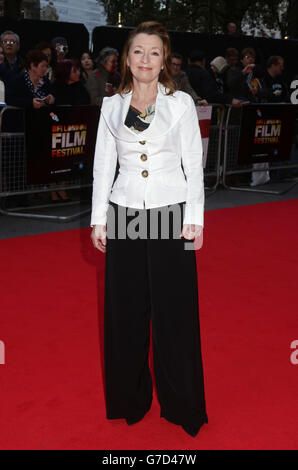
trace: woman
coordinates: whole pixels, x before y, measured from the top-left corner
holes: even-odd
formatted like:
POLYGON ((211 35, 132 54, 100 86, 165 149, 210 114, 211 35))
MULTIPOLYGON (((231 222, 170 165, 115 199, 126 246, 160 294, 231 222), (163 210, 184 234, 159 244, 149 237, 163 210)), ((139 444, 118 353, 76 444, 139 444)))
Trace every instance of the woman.
POLYGON ((108 47, 106 47, 100 51, 97 60, 97 68, 90 74, 86 85, 91 98, 91 103, 96 105, 101 106, 104 97, 114 95, 121 81, 121 77, 117 71, 118 61, 118 50, 108 47))
POLYGON ((250 101, 251 102, 258 102, 258 95, 260 88, 258 81, 254 82, 254 86, 251 86, 251 80, 253 77, 255 67, 258 71, 258 67, 256 67, 256 53, 254 49, 249 47, 241 50, 240 57, 241 67, 232 69, 228 77, 227 84, 231 93, 240 100, 244 102, 250 101))
MULTIPOLYGON (((74 106, 83 105, 90 105, 90 98, 86 89, 80 80, 80 66, 77 60, 70 59, 65 59, 57 63, 55 71, 55 80, 53 87, 56 98, 56 105, 70 105, 74 106)), ((61 200, 67 203, 71 199, 65 190, 61 189, 62 190, 51 192, 51 198, 53 202, 58 202, 61 200)), ((66 181, 63 181, 59 184, 62 186, 66 185, 66 181)))
POLYGON ((105 376, 107 419, 126 418, 127 424, 133 424, 142 419, 152 404, 152 379, 148 365, 149 323, 152 316, 152 329, 155 376, 162 417, 182 427, 193 437, 208 419, 206 414, 198 316, 197 273, 193 239, 202 240, 204 196, 201 137, 194 103, 189 95, 180 91, 175 92, 170 73, 170 39, 163 26, 154 22, 145 22, 132 31, 125 46, 122 61, 122 81, 117 95, 103 100, 95 153, 91 224, 92 228, 91 238, 95 247, 106 254, 105 269, 105 376), (119 175, 112 188, 117 159, 120 166, 119 175), (138 213, 136 218, 131 217, 134 211, 138 213))
POLYGON ((53 104, 55 100, 50 82, 45 76, 48 66, 48 60, 44 53, 38 50, 31 50, 26 54, 25 65, 25 71, 9 83, 6 88, 6 104, 23 108, 31 107, 38 109, 48 104, 53 104))
POLYGON ((86 84, 89 77, 94 68, 94 64, 90 51, 86 51, 84 52, 83 52, 80 58, 81 72, 81 80, 83 84, 86 84))
POLYGON ((48 61, 48 67, 46 72, 45 77, 47 77, 51 83, 53 83, 55 79, 54 72, 56 65, 57 61, 57 57, 56 50, 52 47, 50 43, 46 42, 39 42, 35 47, 35 49, 42 51, 46 56, 48 61))
POLYGON ((80 67, 79 63, 75 60, 71 59, 66 59, 59 62, 56 67, 55 72, 56 79, 54 85, 54 89, 56 97, 56 105, 86 105, 90 104, 90 98, 88 93, 86 89, 80 80, 80 67))

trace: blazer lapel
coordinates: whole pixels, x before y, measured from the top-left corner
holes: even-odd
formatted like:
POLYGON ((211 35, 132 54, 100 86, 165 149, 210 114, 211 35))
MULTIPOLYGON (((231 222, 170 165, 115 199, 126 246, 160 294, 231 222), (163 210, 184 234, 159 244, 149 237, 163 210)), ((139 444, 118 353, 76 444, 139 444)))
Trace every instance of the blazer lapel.
POLYGON ((116 138, 129 142, 136 142, 140 140, 156 140, 168 132, 177 122, 185 111, 186 107, 185 103, 181 102, 175 92, 173 95, 166 95, 166 88, 160 83, 158 83, 158 92, 156 100, 155 113, 154 117, 148 128, 139 134, 135 133, 124 124, 129 107, 131 102, 132 92, 127 93, 122 97, 116 94, 115 99, 106 100, 102 108, 102 112, 109 128, 116 138))

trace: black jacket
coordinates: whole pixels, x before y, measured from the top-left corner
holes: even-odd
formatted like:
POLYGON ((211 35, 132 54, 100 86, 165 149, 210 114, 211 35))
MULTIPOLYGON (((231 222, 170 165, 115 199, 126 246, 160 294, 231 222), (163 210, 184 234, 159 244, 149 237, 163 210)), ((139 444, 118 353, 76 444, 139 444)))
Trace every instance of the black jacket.
POLYGON ((24 69, 24 62, 22 58, 18 56, 13 63, 9 63, 5 57, 4 62, 0 64, 0 78, 2 79, 6 86, 16 77, 22 74, 22 73, 24 69))
MULTIPOLYGON (((34 96, 29 88, 26 83, 25 78, 25 73, 23 72, 22 74, 13 78, 10 82, 6 84, 5 95, 7 105, 10 105, 23 108, 32 107, 33 105, 33 100, 34 96)), ((44 83, 41 89, 45 96, 52 94, 54 95, 50 82, 47 78, 43 78, 44 83)))
POLYGON ((264 81, 264 86, 266 90, 266 98, 264 101, 271 103, 290 102, 290 99, 288 89, 281 76, 273 77, 266 71, 263 81, 264 81))
POLYGON ((56 98, 55 105, 86 105, 90 104, 90 98, 89 94, 87 90, 80 80, 79 81, 69 85, 56 82, 53 85, 54 94, 56 98))
POLYGON ((222 93, 218 91, 218 87, 216 82, 212 75, 204 68, 200 66, 195 64, 191 64, 187 70, 187 76, 188 74, 190 84, 197 94, 197 95, 206 100, 210 103, 231 103, 232 99, 231 95, 226 93, 222 93))

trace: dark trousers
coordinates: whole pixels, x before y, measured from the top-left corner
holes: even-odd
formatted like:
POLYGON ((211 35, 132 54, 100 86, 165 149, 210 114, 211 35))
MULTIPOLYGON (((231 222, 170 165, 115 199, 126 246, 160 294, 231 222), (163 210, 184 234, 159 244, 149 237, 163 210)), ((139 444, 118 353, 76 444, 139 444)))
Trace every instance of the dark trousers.
MULTIPOLYGON (((142 239, 118 238, 119 228, 116 221, 116 237, 109 238, 109 215, 105 271, 104 354, 107 419, 141 417, 149 410, 152 400, 152 379, 148 362, 150 318, 152 321, 153 359, 158 399, 161 407, 161 416, 176 424, 200 425, 208 421, 206 412, 200 338, 196 261, 194 250, 185 250, 185 238, 174 238, 174 221, 170 220, 170 231, 169 238, 142 239)), ((113 209, 117 221, 120 210, 127 215, 127 209, 110 202, 109 210, 113 209)), ((150 229, 149 213, 156 209, 144 209, 137 212, 144 214, 149 221, 147 235, 150 229)), ((133 215, 126 218, 126 226, 134 219, 133 215)), ((176 205, 182 212, 184 202, 176 205)), ((178 228, 180 234, 183 217, 178 228)))

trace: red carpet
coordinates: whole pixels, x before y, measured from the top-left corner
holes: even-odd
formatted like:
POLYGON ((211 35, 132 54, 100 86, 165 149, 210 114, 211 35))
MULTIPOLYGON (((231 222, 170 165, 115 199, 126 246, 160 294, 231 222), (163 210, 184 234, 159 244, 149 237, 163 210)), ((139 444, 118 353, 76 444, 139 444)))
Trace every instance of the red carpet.
POLYGON ((290 362, 290 343, 298 338, 297 295, 298 263, 297 244, 298 222, 298 200, 290 200, 207 212, 203 248, 198 254, 201 336, 209 423, 203 426, 196 438, 189 437, 181 428, 160 417, 160 408, 155 395, 151 410, 140 423, 129 426, 122 420, 108 421, 105 417, 102 371, 103 327, 102 320, 104 255, 94 250, 89 239, 90 229, 66 231, 0 241, 1 267, 1 316, 0 339, 5 345, 6 363, 0 367, 1 424, 0 449, 298 449, 298 366, 290 362), (100 293, 98 302, 97 287, 100 293))

